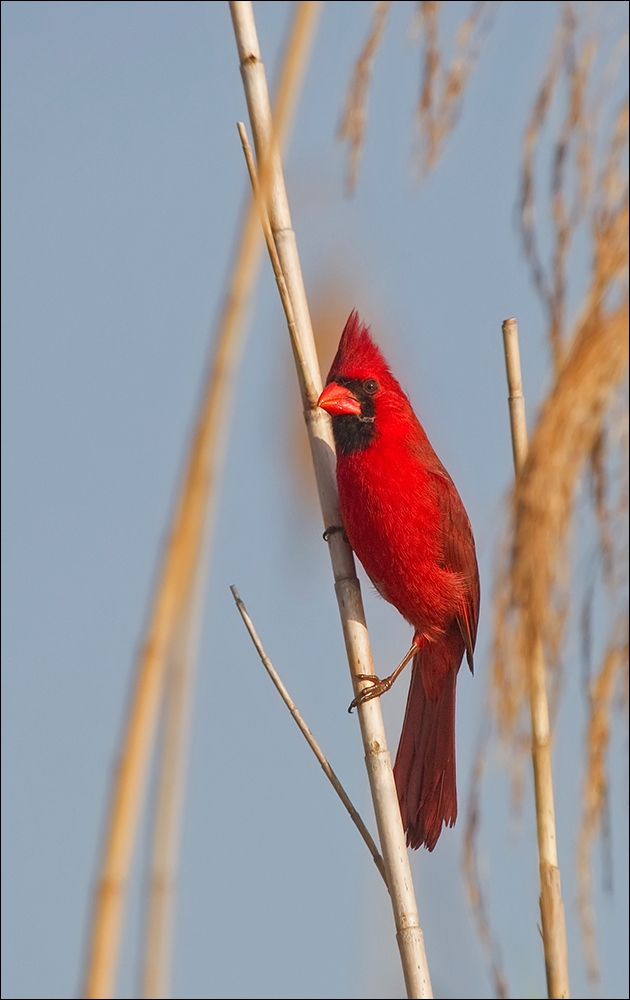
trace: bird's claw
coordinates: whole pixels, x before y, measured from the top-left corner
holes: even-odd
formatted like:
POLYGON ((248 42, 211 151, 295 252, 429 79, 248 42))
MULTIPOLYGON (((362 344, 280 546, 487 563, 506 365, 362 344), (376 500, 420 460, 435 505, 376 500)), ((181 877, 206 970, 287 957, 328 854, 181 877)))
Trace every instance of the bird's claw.
POLYGON ((385 693, 391 686, 392 682, 390 678, 383 680, 372 674, 358 674, 355 678, 369 682, 372 685, 363 689, 353 700, 348 709, 348 713, 351 714, 353 709, 366 702, 385 693))

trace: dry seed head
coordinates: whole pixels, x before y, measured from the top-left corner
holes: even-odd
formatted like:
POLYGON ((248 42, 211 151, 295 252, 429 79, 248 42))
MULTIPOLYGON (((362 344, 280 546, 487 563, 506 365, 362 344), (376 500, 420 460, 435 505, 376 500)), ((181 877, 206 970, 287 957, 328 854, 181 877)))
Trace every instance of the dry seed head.
MULTIPOLYGON (((546 310, 554 379, 532 434, 527 462, 514 488, 510 503, 510 522, 498 577, 495 612, 493 703, 500 732, 517 753, 527 729, 528 665, 538 642, 544 647, 550 692, 559 692, 559 663, 567 618, 577 598, 571 592, 570 569, 574 507, 584 475, 589 475, 600 558, 611 616, 609 637, 591 689, 584 789, 584 810, 578 857, 581 909, 589 975, 597 975, 592 914, 589 899, 589 860, 594 838, 601 829, 607 783, 604 759, 611 727, 612 693, 628 673, 627 612, 624 606, 627 584, 627 446, 623 427, 627 426, 628 314, 628 101, 622 101, 607 138, 603 135, 613 81, 609 66, 604 68, 604 83, 596 90, 596 33, 576 16, 574 6, 566 3, 550 58, 525 135, 521 183, 521 234, 534 282, 546 310), (563 96, 565 112, 551 151, 549 212, 552 224, 552 245, 549 263, 543 263, 535 209, 539 185, 536 168, 539 147, 553 101, 563 96), (577 231, 586 231, 591 244, 591 272, 577 317, 571 324, 567 315, 567 283, 577 231), (596 163, 597 146, 604 149, 596 163)), ((586 591, 593 593, 596 581, 589 581, 586 591)))
MULTIPOLYGON (((444 64, 440 47, 438 26, 441 3, 437 0, 426 0, 418 5, 409 30, 409 37, 413 40, 423 35, 422 83, 417 104, 418 146, 418 175, 422 178, 436 165, 443 151, 447 138, 458 121, 467 82, 477 63, 482 48, 493 22, 498 2, 477 2, 471 14, 463 20, 456 32, 454 43, 455 52, 450 65, 444 64)), ((355 189, 367 120, 367 101, 375 55, 382 38, 391 3, 380 2, 375 5, 368 37, 356 62, 338 132, 338 138, 349 143, 349 160, 345 189, 351 194, 355 189)))

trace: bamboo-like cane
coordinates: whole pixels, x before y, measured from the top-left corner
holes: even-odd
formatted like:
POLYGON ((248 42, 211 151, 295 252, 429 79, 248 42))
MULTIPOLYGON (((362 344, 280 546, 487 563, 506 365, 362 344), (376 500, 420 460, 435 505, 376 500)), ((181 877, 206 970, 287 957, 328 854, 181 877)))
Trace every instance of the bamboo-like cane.
MULTIPOLYGON (((263 214, 267 209, 279 260, 290 298, 292 315, 289 325, 325 527, 341 524, 335 476, 335 454, 330 419, 317 405, 322 386, 294 233, 292 229, 280 158, 273 131, 264 67, 261 60, 251 2, 231 0, 230 6, 263 192, 267 195, 262 205, 263 214)), ((408 997, 432 997, 422 932, 419 925, 411 875, 389 753, 378 698, 359 706, 359 717, 370 783, 408 997)), ((361 597, 352 553, 341 532, 332 532, 328 541, 347 651, 355 693, 363 686, 355 675, 374 672, 361 597)))
MULTIPOLYGON (((187 468, 164 555, 147 632, 138 663, 118 767, 112 783, 111 800, 101 866, 95 894, 85 967, 83 995, 90 998, 113 997, 127 881, 165 678, 167 658, 178 630, 187 631, 186 620, 195 601, 195 583, 207 524, 212 521, 216 496, 215 486, 221 468, 234 379, 239 362, 248 307, 259 266, 262 247, 258 212, 252 198, 244 216, 240 245, 220 317, 215 348, 189 454, 187 468)), ((277 104, 278 136, 283 139, 300 89, 306 61, 306 52, 320 4, 305 2, 299 6, 293 33, 302 40, 289 48, 277 104)), ((176 792, 179 782, 172 777, 181 767, 181 761, 167 777, 174 803, 164 810, 170 830, 162 832, 163 871, 172 873, 170 858, 176 842, 176 792)), ((166 912, 155 918, 156 934, 164 934, 170 921, 166 912)), ((184 717, 187 695, 183 688, 174 713, 184 717)))
MULTIPOLYGON (((205 573, 198 571, 189 607, 184 608, 183 620, 177 631, 166 693, 167 706, 155 819, 151 870, 148 891, 144 967, 144 998, 163 998, 169 995, 170 965, 180 820, 189 726, 189 711, 196 653, 197 624, 194 608, 199 609, 205 573)), ((322 3, 303 0, 296 5, 282 62, 281 74, 274 104, 274 123, 281 146, 285 143, 301 90, 322 3)), ((235 270, 238 275, 241 260, 248 260, 250 242, 255 246, 255 266, 249 270, 250 279, 245 289, 230 288, 229 296, 234 295, 237 323, 228 324, 217 332, 219 351, 225 336, 236 350, 240 340, 239 331, 244 329, 248 303, 258 272, 262 249, 258 210, 252 197, 248 205, 240 251, 235 270)), ((206 391, 211 405, 229 424, 229 406, 225 406, 225 396, 213 378, 206 391)), ((218 462, 210 493, 206 525, 208 539, 212 532, 220 469, 218 462)), ((202 563, 203 544, 197 560, 202 563)))
POLYGON ((266 653, 255 628, 236 587, 232 584, 231 589, 237 607, 262 663, 297 725, 343 804, 369 850, 382 878, 387 886, 386 876, 382 858, 360 815, 353 804, 299 711, 290 696, 283 682, 266 653))
MULTIPOLYGON (((552 774, 549 717, 542 642, 536 644, 533 658, 529 666, 529 691, 532 737, 532 750, 541 888, 540 905, 548 994, 549 998, 566 998, 570 997, 565 919, 558 864, 552 774)), ((502 325, 509 397, 509 407, 515 474, 517 479, 526 461, 528 448, 525 406, 522 385, 517 325, 514 318, 505 321, 502 325)))

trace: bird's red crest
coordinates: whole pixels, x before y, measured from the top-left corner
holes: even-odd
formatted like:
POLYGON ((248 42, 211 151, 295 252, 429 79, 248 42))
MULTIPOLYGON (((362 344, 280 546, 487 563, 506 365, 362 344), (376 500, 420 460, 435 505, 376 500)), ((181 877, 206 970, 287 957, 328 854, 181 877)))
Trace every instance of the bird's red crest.
POLYGON ((392 376, 389 368, 379 348, 373 341, 368 327, 360 321, 358 314, 355 309, 349 316, 342 334, 337 352, 331 366, 327 380, 328 384, 337 376, 343 375, 347 377, 365 378, 371 376, 392 376))

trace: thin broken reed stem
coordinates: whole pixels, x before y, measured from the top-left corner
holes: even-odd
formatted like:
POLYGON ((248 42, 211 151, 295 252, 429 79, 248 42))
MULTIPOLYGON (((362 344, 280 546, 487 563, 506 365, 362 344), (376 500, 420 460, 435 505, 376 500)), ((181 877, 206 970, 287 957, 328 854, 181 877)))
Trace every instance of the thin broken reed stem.
POLYGON ((254 645, 265 668, 293 718, 306 740, 345 807, 369 850, 387 888, 385 871, 382 858, 375 843, 357 810, 355 808, 299 711, 292 700, 283 682, 266 654, 255 628, 236 587, 233 584, 230 588, 236 604, 254 645))

